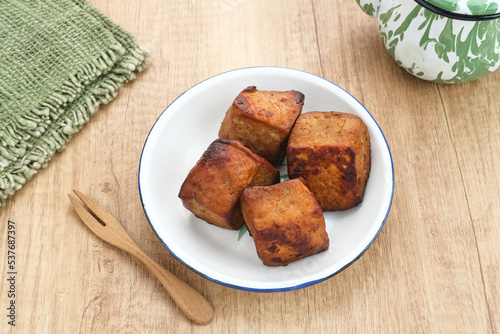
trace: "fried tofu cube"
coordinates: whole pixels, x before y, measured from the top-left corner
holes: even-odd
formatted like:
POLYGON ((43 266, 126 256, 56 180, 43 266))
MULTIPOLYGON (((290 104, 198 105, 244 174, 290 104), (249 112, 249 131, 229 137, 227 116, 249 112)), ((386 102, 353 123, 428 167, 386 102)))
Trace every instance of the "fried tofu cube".
POLYGON ((279 182, 279 172, 269 162, 255 154, 238 141, 222 139, 217 139, 210 145, 196 164, 191 170, 182 185, 178 196, 182 201, 183 205, 197 217, 209 223, 226 229, 237 230, 244 224, 240 208, 240 198, 245 188, 257 185, 269 185, 279 182))
POLYGON ((311 191, 324 211, 332 211, 345 210, 353 207, 362 202, 366 184, 370 172, 371 160, 371 150, 369 133, 365 124, 358 116, 346 113, 334 112, 310 112, 300 115, 290 136, 287 149, 287 165, 289 178, 300 178, 311 191))
POLYGON ((313 195, 299 179, 285 181, 275 185, 267 186, 259 186, 248 188, 244 191, 241 200, 241 210, 250 234, 254 241, 258 255, 265 266, 284 266, 298 260, 324 251, 329 248, 329 239, 322 210, 313 195))
POLYGON ((278 164, 283 161, 285 153, 287 141, 293 126, 297 118, 301 114, 304 101, 304 94, 295 90, 287 91, 260 91, 254 86, 250 86, 243 90, 236 98, 227 112, 219 130, 219 137, 234 140, 238 140, 258 155, 261 156, 273 164, 278 164))

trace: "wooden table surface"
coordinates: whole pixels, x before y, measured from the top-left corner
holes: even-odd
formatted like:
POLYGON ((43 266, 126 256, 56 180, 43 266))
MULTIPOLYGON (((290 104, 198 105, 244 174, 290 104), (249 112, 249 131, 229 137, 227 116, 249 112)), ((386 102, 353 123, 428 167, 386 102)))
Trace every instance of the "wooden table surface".
POLYGON ((0 209, 1 333, 366 333, 500 333, 500 102, 500 71, 472 83, 456 85, 439 85, 419 80, 399 68, 383 47, 376 21, 362 12, 354 1, 328 0, 298 1, 188 0, 152 1, 90 0, 97 8, 131 33, 151 51, 149 68, 121 90, 118 97, 100 110, 82 130, 76 134, 63 153, 55 155, 48 168, 40 172, 0 209), (390 146, 395 170, 395 189, 392 208, 381 234, 363 257, 341 273, 321 283, 299 290, 280 293, 257 293, 231 289, 205 279, 178 262, 157 240, 143 212, 137 186, 138 164, 145 139, 158 116, 180 94, 202 80, 227 70, 262 65, 289 67, 313 73, 334 82, 357 98, 377 120, 390 146), (205 326, 195 325, 184 316, 153 275, 144 266, 125 253, 101 241, 83 225, 70 206, 67 194, 76 188, 96 199, 122 223, 144 252, 204 294, 216 308, 213 321, 205 326), (16 327, 8 326, 7 224, 9 219, 16 223, 16 327))

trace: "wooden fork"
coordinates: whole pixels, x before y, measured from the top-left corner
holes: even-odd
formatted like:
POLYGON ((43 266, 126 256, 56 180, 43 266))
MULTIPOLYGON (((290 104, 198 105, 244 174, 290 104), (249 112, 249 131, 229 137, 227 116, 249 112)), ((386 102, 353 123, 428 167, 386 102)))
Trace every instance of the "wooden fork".
POLYGON ((156 276, 173 299, 184 313, 194 322, 200 324, 207 324, 213 319, 213 307, 201 294, 189 285, 161 266, 144 253, 131 238, 119 222, 109 213, 87 196, 78 191, 74 190, 75 193, 86 206, 73 196, 69 195, 70 200, 77 214, 90 230, 103 240, 117 247, 135 257, 148 267, 156 276), (96 216, 100 221, 95 218, 96 216))

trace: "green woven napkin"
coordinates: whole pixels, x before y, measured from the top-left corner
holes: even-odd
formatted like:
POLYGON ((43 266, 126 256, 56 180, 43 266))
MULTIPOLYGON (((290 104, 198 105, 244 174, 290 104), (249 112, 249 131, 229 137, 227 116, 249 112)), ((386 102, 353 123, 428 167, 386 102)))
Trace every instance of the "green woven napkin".
POLYGON ((85 0, 41 0, 37 1, 19 0, 0 0, 0 205, 4 205, 7 197, 12 195, 41 168, 45 167, 56 152, 63 150, 73 134, 79 131, 101 104, 107 103, 115 97, 120 86, 135 78, 135 74, 146 67, 147 53, 136 41, 133 36, 112 22, 85 0))

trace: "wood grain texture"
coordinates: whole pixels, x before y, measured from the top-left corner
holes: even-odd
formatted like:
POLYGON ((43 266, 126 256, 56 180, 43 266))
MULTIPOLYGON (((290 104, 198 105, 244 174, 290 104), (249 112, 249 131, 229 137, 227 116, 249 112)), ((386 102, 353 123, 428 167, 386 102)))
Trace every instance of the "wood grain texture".
POLYGON ((457 85, 437 85, 416 79, 399 68, 384 49, 377 31, 377 22, 362 12, 354 0, 271 1, 211 0, 138 1, 90 0, 96 7, 131 33, 152 52, 149 68, 121 90, 117 99, 102 108, 59 154, 0 210, 0 273, 1 277, 0 308, 7 314, 7 220, 16 221, 17 305, 16 327, 9 326, 5 315, 0 318, 0 333, 411 333, 500 333, 500 130, 500 71, 472 83, 457 85), (395 191, 392 209, 383 231, 365 255, 343 272, 322 283, 298 291, 266 294, 233 290, 208 281, 180 264, 158 241, 143 214, 137 186, 138 164, 143 144, 155 120, 177 96, 200 81, 227 70, 259 65, 272 65, 301 69, 333 81, 363 103, 381 126, 391 149, 395 173, 395 191), (202 292, 215 306, 214 320, 207 326, 196 325, 185 318, 154 276, 131 257, 95 237, 74 214, 66 195, 75 188, 95 199, 120 221, 135 242, 151 257, 202 292))

